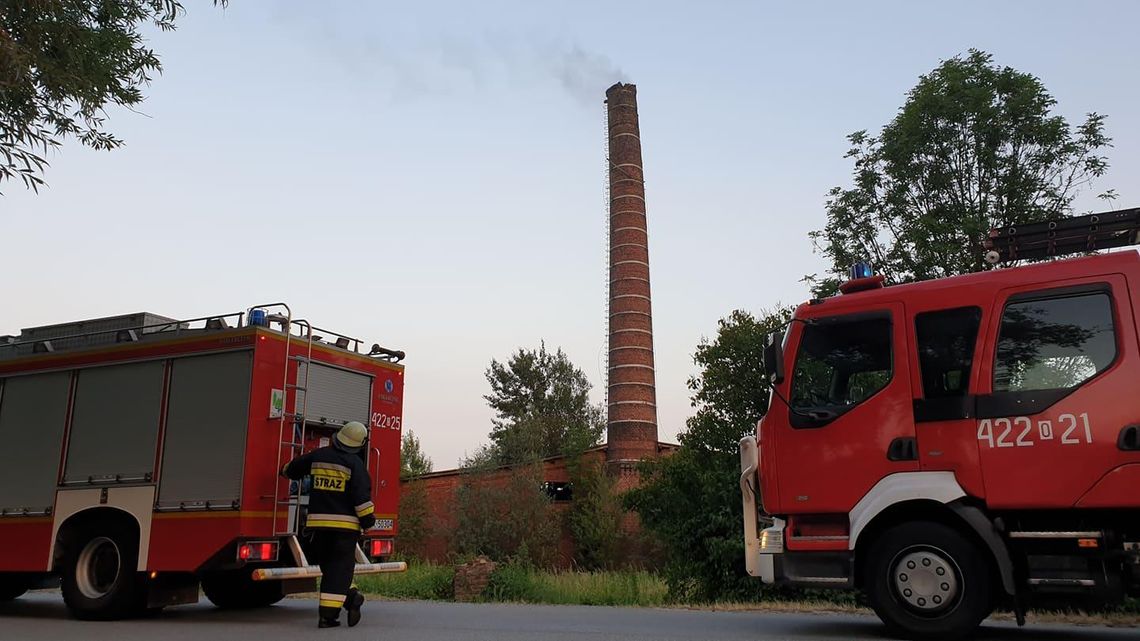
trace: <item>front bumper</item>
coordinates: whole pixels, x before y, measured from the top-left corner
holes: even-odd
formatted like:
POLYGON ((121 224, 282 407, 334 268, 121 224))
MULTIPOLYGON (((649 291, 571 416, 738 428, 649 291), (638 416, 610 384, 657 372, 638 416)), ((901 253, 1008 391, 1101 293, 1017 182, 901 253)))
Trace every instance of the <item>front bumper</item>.
POLYGON ((749 575, 760 578, 763 583, 774 583, 776 579, 777 555, 784 553, 783 542, 784 520, 774 519, 770 526, 761 531, 759 510, 758 473, 760 463, 758 445, 755 436, 748 436, 740 440, 740 450, 741 472, 739 483, 742 495, 746 565, 749 575))
POLYGON ((763 530, 760 534, 757 547, 756 560, 756 572, 751 574, 758 577, 764 584, 773 584, 782 578, 780 570, 782 565, 780 561, 784 553, 783 541, 785 522, 781 519, 773 519, 773 525, 763 530))
POLYGON ((759 453, 755 437, 749 436, 740 440, 741 473, 739 482, 742 495, 743 518, 746 568, 749 575, 758 578, 765 584, 782 584, 805 587, 828 588, 850 588, 853 584, 852 557, 850 552, 807 551, 803 552, 786 552, 785 547, 785 520, 765 517, 767 527, 761 530, 761 518, 759 513, 758 472, 760 464, 759 453))

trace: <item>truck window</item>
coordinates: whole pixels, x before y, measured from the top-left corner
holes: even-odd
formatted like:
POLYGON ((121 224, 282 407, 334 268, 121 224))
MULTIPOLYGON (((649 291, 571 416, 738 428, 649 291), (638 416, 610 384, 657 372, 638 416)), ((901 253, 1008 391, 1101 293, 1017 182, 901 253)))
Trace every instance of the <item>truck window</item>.
POLYGON ((805 326, 798 350, 792 383, 791 403, 794 408, 801 411, 825 409, 834 412, 846 411, 879 391, 890 381, 892 369, 891 322, 885 315, 872 318, 864 317, 850 320, 826 319, 805 326))
POLYGON ((917 314, 915 320, 919 361, 925 399, 949 398, 967 395, 972 364, 981 315, 980 307, 963 307, 917 314))
POLYGON ((1009 303, 1004 309, 995 357, 993 392, 1010 392, 1074 388, 1104 370, 1115 360, 1116 352, 1112 305, 1109 295, 1105 291, 1086 294, 1009 303))

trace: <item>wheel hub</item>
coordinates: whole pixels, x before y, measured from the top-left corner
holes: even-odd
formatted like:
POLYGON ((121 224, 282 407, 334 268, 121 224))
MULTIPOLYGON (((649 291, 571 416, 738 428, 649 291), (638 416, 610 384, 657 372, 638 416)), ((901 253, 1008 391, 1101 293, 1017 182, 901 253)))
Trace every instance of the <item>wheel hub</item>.
POLYGON ((951 607, 957 600, 960 593, 960 583, 955 566, 952 561, 939 550, 931 549, 925 549, 902 553, 893 569, 894 587, 899 598, 911 608, 926 614, 934 614, 951 607))
POLYGON ((106 595, 112 590, 121 570, 121 559, 117 545, 112 539, 105 537, 97 537, 88 542, 79 555, 76 570, 76 583, 81 593, 87 598, 97 599, 106 595))

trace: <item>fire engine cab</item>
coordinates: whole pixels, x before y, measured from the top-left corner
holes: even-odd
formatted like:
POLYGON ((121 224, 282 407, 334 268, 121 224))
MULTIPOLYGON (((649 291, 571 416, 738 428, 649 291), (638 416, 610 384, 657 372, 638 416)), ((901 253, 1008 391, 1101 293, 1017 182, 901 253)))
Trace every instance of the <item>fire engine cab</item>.
POLYGON ((254 607, 272 604, 290 592, 312 590, 321 571, 307 561, 302 530, 309 482, 291 482, 278 474, 282 466, 300 453, 326 444, 340 426, 353 419, 369 426, 369 441, 360 453, 370 473, 377 522, 357 546, 357 573, 403 571, 404 563, 389 562, 396 534, 404 353, 375 345, 365 351, 361 341, 294 318, 288 306, 277 302, 238 312, 180 321, 145 313, 26 329, 18 336, 0 337, 0 506, 0 599, 14 599, 30 588, 60 584, 68 609, 79 618, 110 619, 198 600, 199 587, 218 607, 254 607))
POLYGON ((1013 608, 1021 624, 1029 607, 1100 607, 1140 592, 1140 366, 1140 255, 1134 249, 1091 256, 1093 250, 1137 244, 1140 208, 992 231, 986 259, 999 267, 979 273, 888 287, 862 263, 836 296, 800 305, 785 330, 770 338, 763 360, 772 384, 769 411, 740 445, 747 570, 767 583, 859 589, 890 630, 907 638, 946 639, 967 635, 999 604, 1013 608), (1065 255, 1085 256, 1012 267, 1000 263, 1065 255))

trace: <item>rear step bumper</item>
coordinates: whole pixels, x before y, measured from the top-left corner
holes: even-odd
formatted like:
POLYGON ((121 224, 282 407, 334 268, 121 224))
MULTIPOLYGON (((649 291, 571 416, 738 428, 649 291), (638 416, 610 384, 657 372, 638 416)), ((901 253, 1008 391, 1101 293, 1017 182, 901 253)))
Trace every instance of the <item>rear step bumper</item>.
MULTIPOLYGON (((322 573, 319 566, 310 565, 302 567, 268 568, 261 568, 253 571, 252 576, 254 581, 286 580, 312 578, 320 577, 322 573)), ((367 574, 392 573, 405 572, 408 564, 401 562, 371 563, 360 563, 356 564, 354 573, 358 575, 367 574)))
MULTIPOLYGON (((290 580, 299 579, 317 578, 323 576, 319 566, 309 564, 296 536, 291 534, 284 540, 298 566, 292 567, 270 568, 260 568, 252 571, 252 577, 254 581, 290 580)), ((355 548, 356 563, 354 573, 358 575, 365 574, 395 573, 407 571, 407 564, 401 561, 395 562, 372 563, 357 544, 355 548)))

